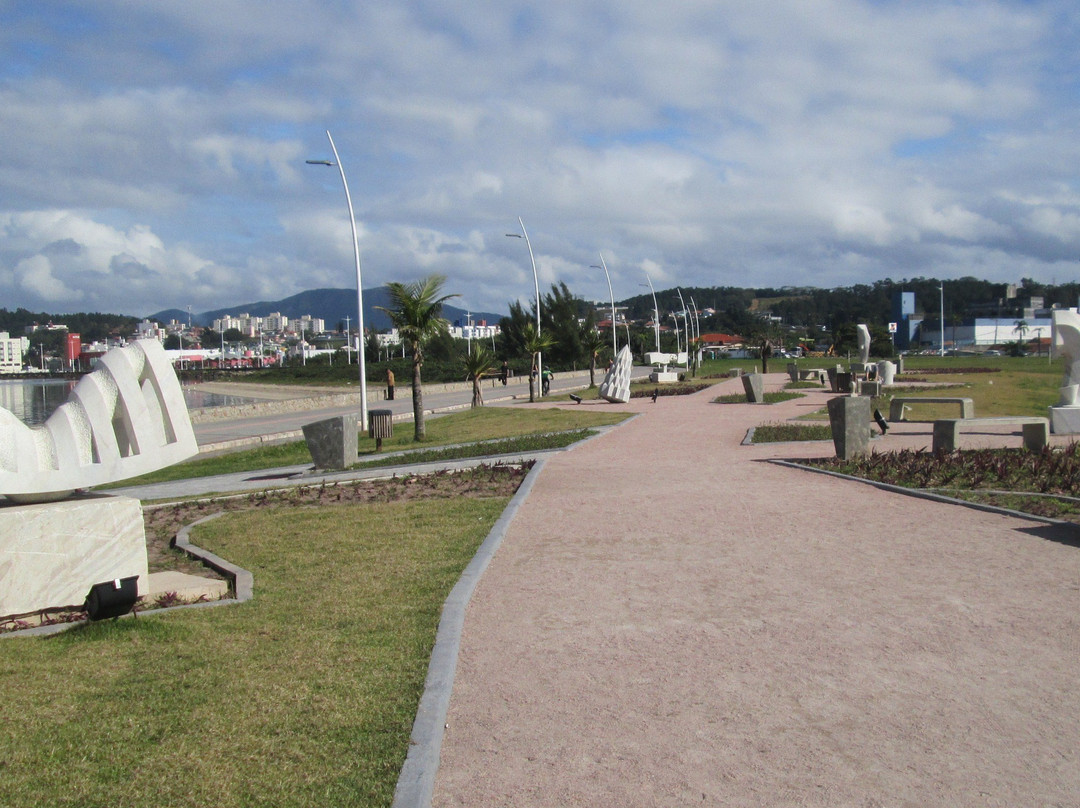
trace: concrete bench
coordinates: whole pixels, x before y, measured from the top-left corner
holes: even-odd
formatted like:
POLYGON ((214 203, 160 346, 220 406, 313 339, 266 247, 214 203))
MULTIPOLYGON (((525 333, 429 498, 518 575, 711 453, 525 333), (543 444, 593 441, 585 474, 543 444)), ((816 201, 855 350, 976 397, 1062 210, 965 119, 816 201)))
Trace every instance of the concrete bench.
POLYGON ((798 381, 814 381, 823 385, 829 383, 826 369, 800 369, 798 372, 798 381))
POLYGON ((950 452, 956 450, 960 431, 980 427, 989 427, 1005 425, 1019 425, 1022 429, 1024 448, 1033 451, 1041 451, 1049 442, 1049 419, 1044 417, 1008 416, 1004 417, 950 419, 935 420, 933 428, 933 452, 950 452))
POLYGON ((961 419, 974 419, 974 406, 972 398, 958 397, 895 397, 891 400, 890 407, 889 421, 896 422, 905 420, 903 415, 904 405, 912 403, 948 404, 952 403, 959 404, 961 409, 961 419))

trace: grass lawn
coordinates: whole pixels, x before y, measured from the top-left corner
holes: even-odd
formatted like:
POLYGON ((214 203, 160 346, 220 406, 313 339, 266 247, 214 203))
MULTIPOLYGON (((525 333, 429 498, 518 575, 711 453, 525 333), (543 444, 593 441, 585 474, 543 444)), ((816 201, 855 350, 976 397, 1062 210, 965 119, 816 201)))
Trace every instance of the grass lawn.
MULTIPOLYGON (((1064 370, 1062 359, 1051 362, 1044 356, 1019 358, 1003 357, 913 357, 905 360, 905 374, 896 378, 897 385, 904 386, 910 378, 951 386, 943 388, 914 390, 904 389, 896 394, 906 397, 928 396, 967 397, 973 399, 976 417, 987 417, 1011 415, 1046 416, 1048 407, 1058 401, 1058 389, 1064 370), (966 369, 988 369, 995 372, 962 372, 966 369)), ((906 416, 908 420, 923 421, 959 417, 956 405, 913 404, 906 416)), ((872 400, 872 406, 888 416, 890 393, 872 400)), ((827 420, 828 416, 824 409, 801 417, 807 420, 827 420)))
POLYGON ((0 641, 0 681, 7 696, 0 732, 0 803, 8 808, 51 806, 238 806, 389 805, 421 693, 441 607, 446 596, 507 503, 507 498, 458 495, 432 499, 304 508, 285 502, 227 515, 198 529, 192 540, 254 572, 256 597, 245 604, 156 614, 89 625, 47 638, 13 638, 0 641))
MULTIPOLYGON (((628 417, 626 413, 593 411, 570 408, 520 409, 509 407, 488 408, 484 407, 462 411, 426 420, 426 440, 418 444, 413 438, 412 423, 395 424, 394 437, 383 439, 383 451, 444 446, 450 444, 521 437, 614 424, 628 417)), ((125 480, 114 485, 98 487, 104 489, 266 469, 311 463, 311 456, 303 440, 282 444, 241 450, 213 457, 195 458, 140 477, 125 480)), ((363 434, 358 440, 361 460, 376 458, 375 441, 363 434)))

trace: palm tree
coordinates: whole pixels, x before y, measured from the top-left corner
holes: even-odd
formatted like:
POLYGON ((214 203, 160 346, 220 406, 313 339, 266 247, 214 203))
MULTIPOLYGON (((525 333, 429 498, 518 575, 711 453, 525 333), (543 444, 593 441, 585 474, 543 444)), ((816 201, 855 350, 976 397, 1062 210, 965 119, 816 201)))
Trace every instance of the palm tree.
POLYGON ((589 359, 590 383, 590 389, 596 387, 595 377, 597 361, 600 355, 607 345, 607 339, 592 327, 583 330, 581 337, 581 346, 589 359))
POLYGON ((471 407, 476 408, 484 405, 480 383, 481 378, 492 370, 496 362, 495 355, 483 345, 478 345, 471 354, 463 358, 462 362, 468 378, 472 380, 473 385, 471 407))
POLYGON ((447 330, 448 322, 440 316, 443 302, 459 295, 439 295, 446 280, 445 276, 434 274, 422 280, 410 283, 388 282, 386 288, 393 307, 389 308, 378 307, 389 315, 392 323, 397 329, 403 342, 408 344, 412 351, 412 393, 414 420, 414 440, 423 441, 425 434, 421 370, 423 359, 423 343, 447 330))
POLYGON ((529 383, 530 403, 535 402, 535 391, 537 359, 538 354, 546 351, 554 344, 550 335, 537 333, 536 325, 530 322, 526 324, 522 330, 524 348, 531 356, 532 367, 529 377, 529 383))
POLYGON ((1025 320, 1021 319, 1014 322, 1014 332, 1019 333, 1020 341, 1022 343, 1028 330, 1028 325, 1025 320))

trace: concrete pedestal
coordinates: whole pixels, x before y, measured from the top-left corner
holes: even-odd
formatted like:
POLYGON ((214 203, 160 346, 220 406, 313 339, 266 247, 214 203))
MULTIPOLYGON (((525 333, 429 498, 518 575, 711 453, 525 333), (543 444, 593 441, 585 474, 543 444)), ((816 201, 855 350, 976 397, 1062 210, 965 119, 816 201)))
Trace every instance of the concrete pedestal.
POLYGON ((841 459, 846 460, 869 453, 871 413, 870 399, 866 397, 849 397, 830 398, 828 405, 830 423, 836 456, 841 459))
POLYGON ((137 575, 139 595, 147 593, 147 555, 141 503, 135 498, 88 495, 63 502, 0 507, 0 616, 20 615, 48 608, 82 605, 93 584, 137 575))
POLYGON ((651 383, 674 383, 678 382, 678 372, 666 370, 656 370, 651 372, 649 378, 651 383))
POLYGON ((302 427, 306 443, 317 468, 330 470, 344 469, 358 462, 358 431, 357 426, 358 414, 349 414, 307 424, 302 427))
POLYGON ((752 373, 741 376, 747 403, 755 403, 759 404, 764 403, 763 392, 763 378, 761 374, 755 373, 752 373))
POLYGON ((1048 407, 1051 432, 1055 434, 1080 434, 1080 406, 1071 407, 1059 406, 1048 407))

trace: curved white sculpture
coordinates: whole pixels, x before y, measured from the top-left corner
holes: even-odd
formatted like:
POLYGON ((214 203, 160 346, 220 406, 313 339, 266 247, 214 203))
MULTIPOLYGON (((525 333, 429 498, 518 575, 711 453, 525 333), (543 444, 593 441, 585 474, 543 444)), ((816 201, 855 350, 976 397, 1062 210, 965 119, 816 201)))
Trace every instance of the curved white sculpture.
POLYGON ((611 369, 609 369, 599 389, 599 396, 613 403, 627 403, 630 397, 629 390, 632 367, 632 356, 629 346, 625 345, 620 350, 611 369))
POLYGON ((871 339, 868 327, 864 324, 857 324, 857 332, 859 356, 858 362, 864 365, 869 362, 870 347, 871 339))
POLYGON ((1052 314, 1053 340, 1054 349, 1065 359, 1065 374, 1059 391, 1060 395, 1059 406, 1078 406, 1078 391, 1080 391, 1080 315, 1074 310, 1054 310, 1052 314))
POLYGON ((44 502, 63 498, 75 490, 126 479, 177 463, 196 454, 198 450, 181 387, 160 343, 155 340, 143 340, 110 351, 99 360, 100 367, 77 382, 68 399, 39 427, 28 427, 6 409, 0 408, 0 493, 17 502, 44 502))

